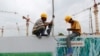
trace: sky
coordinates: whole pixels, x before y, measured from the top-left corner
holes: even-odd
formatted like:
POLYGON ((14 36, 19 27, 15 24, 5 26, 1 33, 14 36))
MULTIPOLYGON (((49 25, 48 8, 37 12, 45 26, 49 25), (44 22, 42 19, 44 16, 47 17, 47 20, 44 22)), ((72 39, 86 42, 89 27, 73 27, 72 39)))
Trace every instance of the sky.
MULTIPOLYGON (((26 22, 23 18, 22 20, 22 16, 26 16, 29 15, 30 19, 33 23, 30 23, 29 28, 29 35, 33 35, 31 33, 35 22, 39 19, 42 12, 46 12, 48 16, 47 22, 48 20, 48 23, 51 19, 52 21, 52 0, 0 0, 0 28, 2 28, 3 25, 4 29, 4 33, 3 36, 26 36, 26 22), (4 12, 1 11, 16 12, 17 12, 17 14, 4 12), (18 33, 17 26, 19 26, 20 31, 18 33), (15 24, 18 23, 18 25, 15 24)), ((73 19, 78 20, 80 23, 82 30, 82 32, 86 32, 87 33, 92 32, 89 29, 89 17, 90 13, 89 15, 90 11, 88 10, 84 11, 78 14, 75 14, 83 10, 92 6, 93 6, 94 2, 92 1, 94 0, 54 0, 54 12, 55 16, 54 21, 54 35, 58 35, 58 33, 64 33, 66 36, 68 33, 66 29, 71 27, 70 26, 70 25, 65 22, 64 19, 66 15, 73 15, 73 14, 76 16, 73 16, 73 19)), ((93 7, 92 8, 92 12, 91 10, 93 22, 93 30, 95 33, 95 23, 93 11, 93 7)), ((100 18, 100 11, 98 14, 98 18, 100 18)), ((100 28, 100 20, 98 20, 99 22, 99 30, 100 28)), ((97 3, 100 2, 100 0, 96 0, 97 3)), ((98 7, 98 10, 100 10, 100 4, 98 7)), ((1 30, 0 31, 0 37, 1 35, 1 30)))

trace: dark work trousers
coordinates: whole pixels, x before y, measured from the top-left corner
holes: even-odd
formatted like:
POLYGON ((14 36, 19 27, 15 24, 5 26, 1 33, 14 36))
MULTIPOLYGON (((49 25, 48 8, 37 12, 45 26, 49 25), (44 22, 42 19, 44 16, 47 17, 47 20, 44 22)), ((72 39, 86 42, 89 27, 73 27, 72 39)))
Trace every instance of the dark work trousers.
POLYGON ((41 28, 41 29, 36 30, 31 33, 37 35, 35 36, 40 36, 45 35, 44 32, 45 32, 45 28, 41 28))
POLYGON ((76 37, 81 35, 79 34, 81 33, 76 32, 72 32, 74 33, 68 35, 66 39, 67 47, 70 48, 71 48, 71 40, 76 37))
POLYGON ((47 33, 49 36, 52 29, 52 24, 49 24, 48 26, 47 33))

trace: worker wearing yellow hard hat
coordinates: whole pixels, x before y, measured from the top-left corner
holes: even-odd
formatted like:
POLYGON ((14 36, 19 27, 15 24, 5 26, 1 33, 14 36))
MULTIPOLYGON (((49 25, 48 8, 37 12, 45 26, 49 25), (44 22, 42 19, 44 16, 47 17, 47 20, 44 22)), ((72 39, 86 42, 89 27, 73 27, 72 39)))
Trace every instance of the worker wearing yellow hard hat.
POLYGON ((42 13, 41 16, 42 17, 43 17, 47 18, 47 14, 46 13, 42 13))
POLYGON ((69 20, 73 18, 70 16, 66 16, 65 19, 66 23, 67 22, 71 21, 69 20))
POLYGON ((47 18, 47 14, 43 12, 43 14, 42 12, 40 16, 41 18, 36 21, 33 28, 32 33, 33 34, 37 36, 39 38, 41 38, 41 36, 49 36, 51 30, 48 29, 47 32, 47 34, 45 34, 45 31, 47 27, 45 27, 50 25, 51 27, 52 23, 53 22, 46 22, 47 18))
POLYGON ((44 21, 48 20, 47 19, 47 14, 46 13, 42 13, 41 15, 41 19, 44 21))
POLYGON ((68 49, 68 51, 67 51, 69 56, 72 56, 73 50, 71 44, 71 40, 76 37, 81 35, 81 27, 78 21, 74 20, 73 20, 72 16, 69 16, 69 15, 65 17, 65 19, 66 23, 70 23, 71 27, 72 28, 68 28, 67 30, 69 34, 67 37, 66 41, 68 49), (70 35, 69 31, 73 31, 72 32, 70 35))

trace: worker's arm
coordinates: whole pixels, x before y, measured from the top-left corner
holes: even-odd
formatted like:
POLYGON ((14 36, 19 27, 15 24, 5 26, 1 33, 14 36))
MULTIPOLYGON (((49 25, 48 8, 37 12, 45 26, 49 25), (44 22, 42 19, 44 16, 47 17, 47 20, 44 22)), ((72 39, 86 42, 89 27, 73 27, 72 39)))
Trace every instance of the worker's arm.
POLYGON ((81 29, 80 24, 77 22, 73 23, 75 24, 74 27, 75 28, 69 28, 66 30, 71 31, 77 31, 81 29))
POLYGON ((46 25, 46 26, 54 23, 53 22, 53 21, 49 22, 45 22, 44 25, 46 25))
POLYGON ((73 29, 69 28, 66 30, 71 31, 76 30, 76 31, 81 29, 73 29))
POLYGON ((21 18, 26 19, 28 19, 24 16, 21 18))

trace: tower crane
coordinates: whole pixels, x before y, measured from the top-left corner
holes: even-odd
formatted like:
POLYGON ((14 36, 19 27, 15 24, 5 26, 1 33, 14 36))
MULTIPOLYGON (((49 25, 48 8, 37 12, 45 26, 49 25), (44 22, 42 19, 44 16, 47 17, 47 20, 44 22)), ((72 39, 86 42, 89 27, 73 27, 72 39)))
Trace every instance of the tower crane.
MULTIPOLYGON (((98 14, 99 10, 98 9, 98 5, 95 0, 94 1, 94 10, 95 22, 96 31, 95 34, 99 34, 99 27, 98 18, 98 14)), ((99 2, 99 4, 100 4, 100 3, 99 2)))
POLYGON ((28 32, 29 30, 29 25, 30 19, 28 14, 27 17, 23 16, 23 19, 27 20, 26 21, 26 36, 30 35, 29 34, 28 32))
POLYGON ((4 30, 4 26, 3 25, 1 29, 0 27, 1 33, 1 37, 3 37, 4 30))
MULTIPOLYGON (((0 10, 1 13, 10 13, 17 14, 17 12, 7 11, 0 10)), ((1 31, 1 36, 3 37, 4 30, 4 26, 3 25, 1 29, 0 27, 1 31)))

